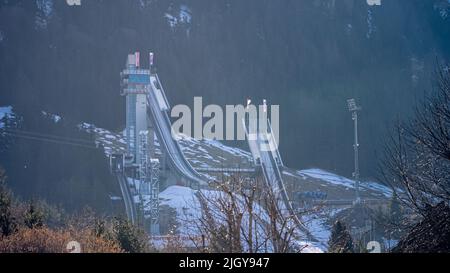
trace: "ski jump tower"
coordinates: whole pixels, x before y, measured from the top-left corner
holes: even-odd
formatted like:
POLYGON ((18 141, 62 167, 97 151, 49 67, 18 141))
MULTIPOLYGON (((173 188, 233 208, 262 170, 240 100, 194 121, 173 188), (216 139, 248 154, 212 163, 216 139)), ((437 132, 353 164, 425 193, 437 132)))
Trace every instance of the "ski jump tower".
MULTIPOLYGON (((153 127, 147 120, 147 96, 150 91, 150 69, 140 69, 140 55, 137 51, 135 54, 129 54, 127 58, 126 69, 121 72, 122 90, 121 96, 126 96, 126 124, 127 156, 127 163, 135 164, 139 164, 141 159, 140 150, 141 137, 145 137, 140 133, 149 130, 154 131, 153 127)), ((153 138, 153 134, 147 134, 147 138, 153 138)), ((153 144, 152 139, 148 139, 151 146, 153 144)), ((154 149, 148 149, 151 151, 154 149)))
MULTIPOLYGON (((151 92, 150 81, 151 70, 140 68, 140 52, 133 54, 129 54, 126 63, 126 67, 121 73, 121 95, 126 97, 126 130, 127 152, 124 158, 125 170, 126 175, 138 181, 139 187, 135 188, 134 196, 138 195, 140 198, 140 209, 143 217, 144 225, 148 227, 152 235, 159 235, 159 207, 158 203, 159 185, 159 161, 154 156, 154 126, 147 117, 147 95, 151 92)), ((150 53, 150 68, 153 62, 153 53, 150 53)))

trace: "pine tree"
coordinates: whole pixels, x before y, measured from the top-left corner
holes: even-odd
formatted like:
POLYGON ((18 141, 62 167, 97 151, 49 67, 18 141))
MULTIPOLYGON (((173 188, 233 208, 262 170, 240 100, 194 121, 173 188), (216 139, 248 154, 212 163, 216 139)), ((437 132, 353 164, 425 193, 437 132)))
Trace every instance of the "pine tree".
POLYGON ((24 221, 26 226, 31 229, 35 228, 39 228, 43 227, 44 223, 44 213, 43 213, 41 208, 35 204, 32 200, 29 204, 24 216, 24 221))
POLYGON ((104 237, 108 236, 108 231, 106 225, 106 221, 102 219, 97 219, 94 224, 94 233, 96 237, 104 237))
POLYGON ((353 253, 354 251, 353 245, 353 241, 350 234, 347 230, 346 226, 338 220, 333 226, 331 236, 328 243, 329 245, 329 252, 332 253, 353 253))
POLYGON ((148 239, 144 232, 140 229, 134 226, 133 224, 126 220, 120 219, 116 219, 114 227, 114 232, 115 238, 118 243, 123 250, 130 253, 140 253, 147 252, 149 248, 148 243, 148 239))
POLYGON ((4 169, 0 168, 0 236, 8 236, 15 232, 17 228, 16 220, 12 212, 12 196, 10 192, 6 186, 6 177, 4 169))

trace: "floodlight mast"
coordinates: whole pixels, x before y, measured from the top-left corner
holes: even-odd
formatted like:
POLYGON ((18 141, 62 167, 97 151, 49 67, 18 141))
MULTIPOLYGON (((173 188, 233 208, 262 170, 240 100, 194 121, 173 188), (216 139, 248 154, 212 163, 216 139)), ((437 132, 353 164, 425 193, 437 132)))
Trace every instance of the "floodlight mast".
POLYGON ((249 125, 249 106, 251 105, 252 101, 250 98, 247 98, 247 103, 245 109, 245 119, 244 121, 246 127, 248 123, 249 125))
POLYGON ((355 99, 349 99, 348 101, 347 99, 348 107, 349 110, 352 114, 352 119, 354 122, 354 170, 353 177, 355 181, 356 202, 360 202, 360 197, 359 186, 360 182, 359 161, 359 154, 358 147, 359 149, 358 136, 358 111, 362 111, 362 108, 356 105, 356 103, 355 99))

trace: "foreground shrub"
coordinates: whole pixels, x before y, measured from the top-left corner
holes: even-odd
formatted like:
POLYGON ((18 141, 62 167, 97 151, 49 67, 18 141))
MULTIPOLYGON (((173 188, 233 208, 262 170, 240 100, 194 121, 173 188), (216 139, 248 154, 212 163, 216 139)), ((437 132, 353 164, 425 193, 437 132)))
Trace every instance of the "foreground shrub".
POLYGON ((148 244, 149 239, 143 230, 135 226, 128 221, 123 219, 116 219, 114 224, 113 231, 113 236, 116 241, 125 252, 136 253, 143 253, 151 251, 149 243, 148 244))

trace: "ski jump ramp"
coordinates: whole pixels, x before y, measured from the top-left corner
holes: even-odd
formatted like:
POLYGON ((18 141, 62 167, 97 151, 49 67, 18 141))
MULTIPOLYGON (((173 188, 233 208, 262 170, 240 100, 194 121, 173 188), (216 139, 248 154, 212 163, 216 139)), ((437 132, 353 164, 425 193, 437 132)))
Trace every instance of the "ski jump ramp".
POLYGON ((167 157, 172 168, 178 175, 182 179, 189 185, 192 187, 197 188, 202 184, 206 184, 207 180, 193 168, 184 156, 179 143, 172 137, 172 129, 168 111, 171 111, 164 91, 161 82, 156 74, 152 74, 150 77, 150 91, 147 97, 147 114, 149 119, 153 122, 158 139, 160 143, 160 146, 163 152, 167 157))
MULTIPOLYGON (((177 175, 181 179, 188 185, 193 188, 199 188, 201 184, 206 185, 208 180, 194 169, 184 156, 181 148, 177 140, 173 138, 171 123, 169 115, 170 107, 162 85, 157 74, 150 74, 150 91, 147 96, 147 114, 148 118, 154 125, 156 134, 160 143, 161 150, 165 154, 172 169, 177 175)), ((299 220, 290 202, 285 188, 280 169, 283 168, 283 163, 271 131, 270 121, 268 125, 270 133, 257 134, 256 136, 249 137, 244 119, 243 124, 246 129, 248 142, 251 152, 254 158, 255 165, 260 166, 267 186, 275 193, 280 202, 281 213, 292 218, 294 222, 303 233, 307 236, 308 240, 315 241, 315 239, 299 220), (272 149, 262 149, 263 146, 268 147, 272 149)), ((130 219, 136 218, 135 211, 132 199, 126 207, 130 219)), ((121 179, 121 189, 127 190, 126 180, 121 179)))

